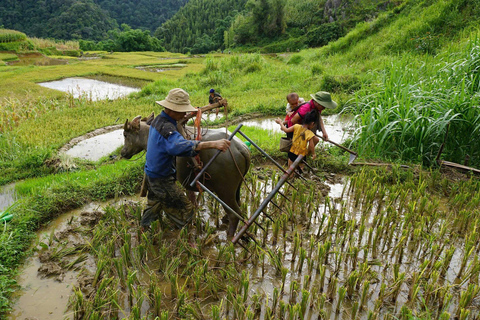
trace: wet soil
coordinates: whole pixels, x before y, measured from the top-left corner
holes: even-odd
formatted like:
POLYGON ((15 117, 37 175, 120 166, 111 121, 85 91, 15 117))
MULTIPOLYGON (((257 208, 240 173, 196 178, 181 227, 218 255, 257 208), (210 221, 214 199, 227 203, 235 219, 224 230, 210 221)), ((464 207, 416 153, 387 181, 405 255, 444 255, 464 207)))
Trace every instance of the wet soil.
MULTIPOLYGON (((93 258, 86 249, 91 241, 92 230, 104 213, 103 208, 111 204, 105 203, 91 203, 81 208, 64 214, 53 221, 44 229, 37 232, 39 243, 36 247, 36 253, 28 259, 21 271, 19 283, 23 290, 18 292, 13 310, 9 315, 11 320, 36 319, 73 319, 73 314, 69 313, 67 309, 69 298, 73 293, 73 286, 80 288, 88 297, 94 290, 92 286, 96 266, 93 258)), ((124 205, 137 205, 138 200, 132 204, 128 198, 111 202, 114 206, 124 205)))

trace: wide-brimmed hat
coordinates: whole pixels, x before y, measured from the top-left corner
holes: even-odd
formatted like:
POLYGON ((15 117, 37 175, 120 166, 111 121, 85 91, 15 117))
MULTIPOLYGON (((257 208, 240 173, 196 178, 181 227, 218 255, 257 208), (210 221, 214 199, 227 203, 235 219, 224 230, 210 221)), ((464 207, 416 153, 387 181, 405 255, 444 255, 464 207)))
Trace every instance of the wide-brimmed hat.
POLYGON ((167 96, 164 100, 160 101, 156 101, 156 103, 168 109, 178 112, 188 112, 197 111, 197 109, 191 105, 189 98, 189 94, 181 88, 177 88, 170 90, 167 96))
POLYGON ((324 91, 320 91, 314 94, 311 94, 311 97, 318 103, 326 108, 330 109, 334 109, 337 107, 337 103, 331 99, 331 97, 330 93, 324 91))

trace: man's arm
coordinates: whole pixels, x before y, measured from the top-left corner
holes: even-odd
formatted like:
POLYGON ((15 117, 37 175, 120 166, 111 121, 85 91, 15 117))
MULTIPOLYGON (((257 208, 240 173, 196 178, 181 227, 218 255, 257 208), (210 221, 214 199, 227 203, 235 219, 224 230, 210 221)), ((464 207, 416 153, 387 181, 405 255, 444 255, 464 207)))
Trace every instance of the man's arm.
POLYGON ((321 129, 323 136, 322 138, 326 141, 327 139, 328 141, 328 135, 325 128, 322 117, 320 115, 319 121, 321 129))
POLYGON ((198 144, 195 150, 195 151, 199 151, 205 149, 216 149, 224 151, 226 151, 229 147, 231 143, 229 140, 225 139, 219 139, 221 140, 209 141, 203 141, 198 144))

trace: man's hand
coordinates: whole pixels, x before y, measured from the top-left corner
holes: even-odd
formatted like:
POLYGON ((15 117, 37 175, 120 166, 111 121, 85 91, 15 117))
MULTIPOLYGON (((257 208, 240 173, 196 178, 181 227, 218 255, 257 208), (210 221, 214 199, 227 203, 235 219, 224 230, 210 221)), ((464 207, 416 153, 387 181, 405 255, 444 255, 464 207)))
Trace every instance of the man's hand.
POLYGON ((223 139, 215 141, 217 145, 216 146, 215 148, 220 150, 225 151, 230 147, 231 141, 230 141, 226 139, 223 139))
POLYGON ((229 147, 231 143, 229 140, 225 139, 219 139, 221 140, 209 141, 204 141, 200 142, 195 150, 198 151, 205 149, 217 149, 222 151, 226 151, 229 147))

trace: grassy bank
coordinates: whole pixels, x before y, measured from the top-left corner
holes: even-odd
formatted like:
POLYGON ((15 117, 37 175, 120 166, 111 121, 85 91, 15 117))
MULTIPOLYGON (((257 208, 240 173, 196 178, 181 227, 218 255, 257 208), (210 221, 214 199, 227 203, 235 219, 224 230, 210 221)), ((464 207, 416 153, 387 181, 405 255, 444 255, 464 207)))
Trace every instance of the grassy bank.
POLYGON ((4 225, 0 234, 0 293, 0 314, 4 313, 10 307, 10 295, 14 290, 16 270, 18 266, 30 252, 31 240, 35 238, 35 232, 43 225, 49 222, 60 214, 72 209, 77 208, 92 201, 103 200, 124 195, 131 195, 138 191, 143 169, 143 161, 132 162, 128 161, 120 161, 113 164, 102 166, 94 170, 60 174, 31 181, 20 182, 17 189, 25 196, 13 207, 8 211, 13 215, 13 219, 4 225))

